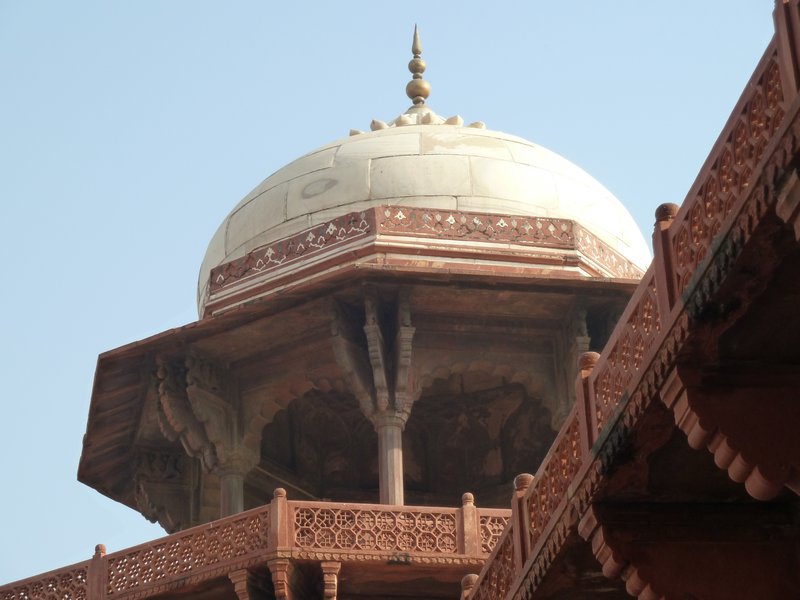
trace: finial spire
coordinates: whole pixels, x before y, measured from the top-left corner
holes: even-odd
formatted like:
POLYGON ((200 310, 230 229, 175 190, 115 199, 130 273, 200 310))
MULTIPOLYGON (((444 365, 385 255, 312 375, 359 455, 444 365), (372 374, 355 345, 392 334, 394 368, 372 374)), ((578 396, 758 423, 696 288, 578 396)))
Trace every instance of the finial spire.
POLYGON ((406 94, 413 102, 414 106, 421 106, 425 104, 425 101, 430 94, 430 84, 421 77, 426 68, 426 62, 421 58, 422 48, 417 26, 415 24, 412 46, 412 51, 413 57, 408 66, 409 70, 412 74, 412 80, 406 85, 406 94))

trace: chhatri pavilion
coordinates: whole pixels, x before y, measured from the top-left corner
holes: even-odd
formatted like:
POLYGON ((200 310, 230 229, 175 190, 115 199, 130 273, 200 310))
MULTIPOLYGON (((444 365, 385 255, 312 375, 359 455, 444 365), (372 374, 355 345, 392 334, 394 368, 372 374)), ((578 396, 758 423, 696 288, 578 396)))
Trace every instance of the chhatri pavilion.
POLYGON ((197 321, 104 353, 99 357, 78 479, 164 527, 167 537, 110 553, 102 545, 84 562, 0 587, 0 600, 269 599, 663 599, 800 598, 800 366, 798 304, 800 293, 800 0, 776 1, 776 33, 682 206, 667 203, 655 209, 653 256, 627 209, 599 183, 566 159, 534 143, 432 110, 419 35, 414 31, 407 112, 309 152, 270 175, 232 209, 211 240, 200 268, 197 321))

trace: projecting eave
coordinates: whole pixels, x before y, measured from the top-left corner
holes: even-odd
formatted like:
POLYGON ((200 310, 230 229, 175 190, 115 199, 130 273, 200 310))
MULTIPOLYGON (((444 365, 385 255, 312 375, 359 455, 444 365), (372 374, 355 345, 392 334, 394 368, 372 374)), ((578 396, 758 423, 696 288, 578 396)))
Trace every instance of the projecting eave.
MULTIPOLYGON (((159 408, 156 372, 159 360, 182 361, 193 354, 241 374, 249 386, 263 388, 286 404, 303 384, 296 383, 309 376, 303 356, 314 356, 319 377, 334 381, 341 378, 331 342, 331 306, 336 302, 352 306, 359 304, 364 283, 411 290, 412 313, 422 334, 426 323, 442 320, 433 311, 445 310, 454 323, 476 323, 476 336, 481 323, 496 322, 500 328, 530 332, 526 333, 556 329, 575 297, 586 298, 587 306, 600 308, 626 300, 637 281, 625 279, 532 275, 528 265, 513 265, 503 272, 482 271, 475 261, 469 270, 435 268, 421 269, 411 256, 404 256, 409 262, 401 269, 397 265, 353 263, 324 277, 310 277, 300 285, 288 286, 231 306, 226 311, 103 353, 98 359, 78 479, 113 499, 138 509, 135 483, 142 456, 155 453, 185 456, 179 441, 169 441, 161 431, 158 420, 159 408), (516 312, 499 314, 497 306, 502 302, 512 306, 516 312)), ((529 343, 521 339, 522 348, 529 343)))

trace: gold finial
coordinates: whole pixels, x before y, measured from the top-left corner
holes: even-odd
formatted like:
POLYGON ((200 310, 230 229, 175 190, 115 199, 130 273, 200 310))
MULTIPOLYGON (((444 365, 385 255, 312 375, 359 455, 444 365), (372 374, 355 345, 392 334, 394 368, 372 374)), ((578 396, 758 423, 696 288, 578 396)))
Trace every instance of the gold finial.
POLYGON ((425 104, 425 100, 430 94, 430 84, 421 77, 426 68, 426 62, 421 58, 422 48, 417 26, 415 25, 412 47, 413 58, 408 65, 409 70, 412 74, 412 80, 406 85, 406 94, 413 102, 414 106, 420 106, 425 104))

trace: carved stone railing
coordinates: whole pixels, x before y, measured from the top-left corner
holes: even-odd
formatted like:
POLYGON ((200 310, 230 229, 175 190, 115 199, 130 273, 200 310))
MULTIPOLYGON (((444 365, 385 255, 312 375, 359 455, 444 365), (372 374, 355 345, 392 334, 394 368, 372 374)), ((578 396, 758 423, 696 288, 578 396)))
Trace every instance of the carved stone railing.
POLYGON ((511 588, 517 575, 517 570, 514 549, 513 526, 506 528, 499 540, 480 575, 472 598, 479 600, 494 600, 504 598, 511 588))
POLYGON ((363 560, 409 561, 413 555, 414 562, 436 562, 440 558, 457 559, 485 557, 491 549, 498 536, 497 529, 504 527, 509 518, 509 510, 475 509, 471 494, 465 494, 463 506, 459 509, 403 506, 369 505, 345 503, 291 502, 289 508, 293 531, 292 546, 301 558, 313 558, 317 555, 338 556, 358 552, 363 560))
POLYGON ((584 462, 585 450, 582 445, 581 429, 583 425, 576 405, 569 414, 550 450, 542 462, 535 476, 524 474, 515 479, 515 492, 512 502, 512 516, 510 525, 506 528, 474 584, 470 597, 475 600, 495 600, 504 598, 517 587, 519 576, 531 556, 538 553, 548 534, 567 505, 569 500, 567 489, 574 479, 584 462))
POLYGON ((589 353, 582 356, 576 386, 577 402, 533 479, 517 482, 518 493, 512 501, 512 520, 478 577, 462 581, 463 597, 476 600, 531 597, 569 532, 588 505, 602 475, 601 446, 617 443, 609 437, 621 419, 624 430, 652 399, 657 396, 687 335, 689 302, 697 302, 693 291, 702 289, 706 298, 712 286, 707 279, 711 271, 716 282, 722 277, 721 268, 713 264, 726 236, 735 236, 739 249, 764 216, 767 204, 762 190, 753 188, 768 169, 782 169, 797 149, 779 147, 789 114, 800 114, 797 84, 800 79, 800 52, 786 19, 800 20, 797 0, 776 8, 777 37, 770 43, 682 206, 663 205, 657 210, 654 237, 655 260, 642 279, 601 354, 589 353))
POLYGON ((654 269, 652 265, 636 289, 621 318, 614 330, 589 378, 589 396, 586 400, 588 425, 592 433, 587 445, 591 446, 596 438, 611 419, 624 393, 632 388, 638 381, 636 375, 641 374, 643 365, 651 358, 662 329, 656 290, 654 269))
POLYGON ((270 506, 266 506, 174 534, 167 537, 106 556, 107 570, 107 596, 137 598, 150 596, 171 588, 174 582, 198 582, 225 575, 234 570, 246 568, 257 564, 269 550, 270 506))
POLYGON ((0 600, 85 600, 88 596, 88 573, 90 561, 85 561, 43 574, 18 581, 0 588, 0 600))
POLYGON ((706 162, 668 231, 668 239, 673 260, 670 284, 678 295, 686 291, 693 279, 702 271, 698 268, 711 251, 711 241, 720 233, 723 224, 739 201, 749 193, 753 177, 771 138, 783 120, 785 109, 777 45, 774 39, 767 49, 706 162))
POLYGON ((288 501, 280 488, 270 504, 111 554, 100 545, 92 560, 0 587, 0 600, 78 600, 98 598, 134 599, 151 597, 168 591, 205 582, 260 565, 277 556, 306 560, 373 561, 395 564, 420 563, 480 566, 494 547, 510 517, 510 510, 475 508, 472 494, 464 494, 461 508, 417 507, 343 503, 288 501))

